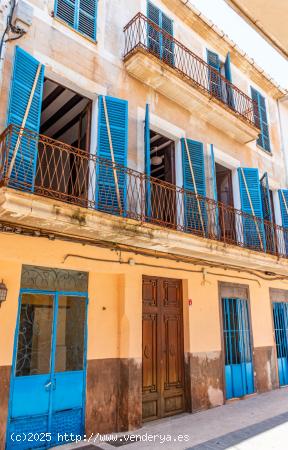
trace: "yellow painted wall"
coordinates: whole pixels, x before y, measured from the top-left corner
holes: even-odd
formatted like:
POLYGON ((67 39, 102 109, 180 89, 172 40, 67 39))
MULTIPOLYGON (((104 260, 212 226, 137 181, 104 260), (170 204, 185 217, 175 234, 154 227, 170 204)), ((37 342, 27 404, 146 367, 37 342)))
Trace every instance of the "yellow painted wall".
POLYGON ((52 241, 42 238, 0 234, 0 278, 4 280, 8 288, 8 299, 0 308, 0 365, 11 365, 12 353, 17 310, 21 267, 21 263, 64 269, 75 269, 89 272, 88 346, 88 359, 127 357, 141 358, 142 350, 142 275, 149 275, 183 279, 183 287, 185 351, 195 353, 221 350, 221 336, 218 291, 218 281, 248 284, 250 293, 254 347, 273 345, 272 321, 269 287, 288 289, 288 281, 267 282, 260 279, 251 281, 254 277, 244 272, 234 272, 227 270, 209 268, 209 273, 204 277, 202 273, 193 272, 202 270, 201 266, 173 262, 155 258, 123 253, 121 257, 122 263, 100 262, 72 257, 67 258, 67 254, 75 254, 91 258, 119 260, 119 255, 112 251, 95 247, 59 241, 52 241), (131 266, 123 263, 133 257, 137 265, 131 266), (188 306, 188 299, 192 299, 192 306, 188 306))

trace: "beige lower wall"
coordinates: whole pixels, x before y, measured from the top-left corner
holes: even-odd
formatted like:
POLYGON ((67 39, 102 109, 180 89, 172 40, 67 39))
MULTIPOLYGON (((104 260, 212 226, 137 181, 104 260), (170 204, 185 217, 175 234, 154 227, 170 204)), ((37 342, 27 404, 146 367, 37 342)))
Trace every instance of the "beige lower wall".
POLYGON ((132 254, 118 254, 109 250, 60 241, 49 241, 45 239, 1 234, 0 239, 0 278, 3 279, 8 289, 7 301, 2 304, 0 311, 0 343, 1 341, 0 366, 11 366, 19 293, 21 268, 22 264, 29 264, 59 268, 75 269, 89 272, 88 344, 88 359, 117 358, 140 358, 142 353, 141 341, 142 289, 142 275, 153 275, 161 277, 180 278, 183 282, 185 352, 200 353, 221 350, 221 334, 218 285, 219 281, 244 284, 249 285, 253 341, 255 347, 274 346, 272 314, 269 293, 269 288, 288 289, 288 281, 278 281, 268 282, 262 279, 252 280, 254 276, 243 272, 223 271, 210 268, 207 274, 203 275, 201 266, 196 266, 132 254), (117 261, 121 258, 122 263, 103 262, 90 260, 83 257, 117 261), (133 265, 124 264, 130 257, 137 263, 133 265), (80 255, 81 259, 67 254, 80 255), (188 305, 188 300, 192 300, 192 305, 188 305))
POLYGON ((219 282, 245 284, 249 289, 253 341, 254 349, 253 353, 256 391, 263 392, 278 387, 276 352, 273 334, 273 322, 269 288, 288 290, 288 281, 266 281, 252 274, 210 267, 203 274, 203 267, 199 266, 127 253, 120 254, 111 250, 56 240, 52 241, 42 238, 0 234, 0 277, 8 287, 7 301, 0 307, 0 369, 8 378, 0 391, 3 420, 0 429, 0 443, 4 441, 9 391, 9 379, 17 314, 22 264, 26 264, 63 269, 83 270, 89 272, 88 341, 87 357, 88 361, 86 419, 87 429, 94 432, 97 427, 104 433, 119 430, 134 429, 141 425, 142 347, 142 275, 182 279, 183 289, 185 375, 187 410, 193 412, 223 404, 225 400, 222 336, 219 300, 219 282), (116 410, 105 407, 106 399, 114 400, 116 410), (129 258, 134 260, 134 264, 127 264, 129 258), (119 382, 117 372, 122 374, 119 382), (95 417, 104 419, 96 421, 95 417))

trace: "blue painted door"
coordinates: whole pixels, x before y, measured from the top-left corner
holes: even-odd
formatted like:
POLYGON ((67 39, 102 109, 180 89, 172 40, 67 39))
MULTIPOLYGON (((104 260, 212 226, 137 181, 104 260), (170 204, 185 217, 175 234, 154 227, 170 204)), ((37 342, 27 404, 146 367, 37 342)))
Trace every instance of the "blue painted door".
POLYGON ((225 377, 226 399, 241 397, 254 392, 254 379, 249 319, 247 300, 236 298, 222 298, 223 327, 225 352, 225 377))
POLYGON ((86 330, 87 296, 79 293, 51 292, 24 290, 20 294, 18 320, 15 338, 15 346, 11 382, 8 426, 6 450, 15 449, 26 449, 48 448, 61 443, 63 434, 83 435, 84 425, 85 386, 86 370, 86 330), (16 440, 16 435, 21 437, 16 440))
POLYGON ((274 324, 276 347, 277 352, 278 370, 279 382, 280 386, 288 385, 288 304, 284 302, 273 302, 273 312, 274 324))

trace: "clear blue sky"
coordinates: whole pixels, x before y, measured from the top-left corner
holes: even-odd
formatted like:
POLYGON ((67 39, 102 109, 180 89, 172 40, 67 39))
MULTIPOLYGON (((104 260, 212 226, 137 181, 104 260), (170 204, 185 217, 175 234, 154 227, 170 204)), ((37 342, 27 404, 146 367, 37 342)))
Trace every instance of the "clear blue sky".
POLYGON ((249 25, 231 8, 227 4, 224 0, 189 0, 191 4, 195 6, 200 11, 227 35, 261 67, 279 84, 288 90, 288 62, 271 46, 249 25))

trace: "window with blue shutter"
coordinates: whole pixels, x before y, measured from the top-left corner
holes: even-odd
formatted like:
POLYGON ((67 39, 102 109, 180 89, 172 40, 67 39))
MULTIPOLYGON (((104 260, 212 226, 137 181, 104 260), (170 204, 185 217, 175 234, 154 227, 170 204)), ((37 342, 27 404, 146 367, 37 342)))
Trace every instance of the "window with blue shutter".
POLYGON ((207 50, 207 61, 208 65, 212 67, 214 69, 213 71, 209 70, 208 75, 209 89, 212 95, 217 98, 222 99, 222 85, 220 73, 221 68, 220 65, 220 60, 218 54, 209 50, 207 50))
MULTIPOLYGON (((228 52, 226 58, 224 65, 225 75, 225 77, 231 84, 232 82, 231 65, 231 61, 230 52, 228 52)), ((232 109, 235 109, 235 105, 232 86, 228 83, 226 83, 226 93, 227 97, 226 102, 232 109)))
POLYGON ((286 255, 288 255, 288 190, 286 189, 281 189, 278 191, 280 206, 282 221, 282 227, 284 227, 283 235, 284 243, 285 243, 286 255))
POLYGON ((245 245, 253 249, 266 250, 266 244, 263 219, 263 213, 259 175, 258 169, 254 168, 239 168, 238 170, 241 204, 242 212, 249 214, 246 218, 244 214, 242 218, 244 241, 245 245))
POLYGON ((145 120, 145 126, 144 130, 145 138, 145 172, 147 176, 146 185, 146 215, 148 218, 151 217, 151 184, 150 180, 151 172, 151 166, 150 143, 150 111, 149 104, 146 105, 145 120))
POLYGON ((270 193, 269 182, 267 173, 265 173, 260 180, 261 195, 262 203, 263 217, 265 221, 267 221, 264 225, 265 230, 266 242, 267 251, 274 253, 276 249, 275 231, 273 227, 273 214, 270 193))
MULTIPOLYGON (((160 58, 170 65, 174 65, 174 47, 172 39, 171 39, 163 33, 155 29, 152 25, 148 24, 148 47, 152 53, 156 54, 160 58)), ((160 28, 173 37, 173 21, 157 7, 149 1, 147 5, 147 15, 149 19, 153 22, 160 28)))
POLYGON ((257 140, 257 144, 264 149, 269 152, 271 152, 268 121, 267 116, 266 104, 265 99, 257 90, 251 87, 251 92, 252 98, 256 103, 257 107, 254 107, 254 117, 255 121, 259 126, 261 131, 259 135, 257 140))
POLYGON ((114 214, 126 213, 126 176, 125 171, 119 165, 127 167, 128 133, 128 101, 111 97, 105 97, 107 108, 107 112, 114 156, 116 166, 113 166, 108 131, 107 120, 105 114, 103 97, 99 96, 99 103, 97 156, 107 159, 107 165, 102 162, 97 163, 96 184, 96 208, 102 211, 114 214), (121 205, 119 205, 117 190, 120 194, 121 205))
MULTIPOLYGON (((23 122, 40 63, 33 57, 18 46, 15 49, 14 63, 10 89, 10 98, 7 119, 7 124, 14 124, 20 127, 24 126, 23 122)), ((10 163, 15 149, 16 157, 11 176, 10 186, 20 188, 27 190, 33 190, 34 186, 37 157, 37 139, 29 139, 28 135, 24 133, 17 145, 17 134, 13 133, 12 141, 10 146, 9 159, 10 163)), ((41 68, 31 104, 25 125, 25 128, 30 130, 38 134, 39 132, 42 100, 44 77, 44 65, 41 68)))
POLYGON ((183 188, 191 193, 184 192, 184 218, 186 231, 191 232, 195 231, 201 235, 206 235, 207 231, 207 215, 205 199, 201 198, 200 196, 206 197, 205 171, 203 143, 191 140, 192 139, 186 139, 187 145, 185 143, 185 139, 181 139, 182 151, 183 179, 183 188), (194 179, 191 171, 190 162, 191 160, 194 179), (187 148, 190 156, 190 161, 187 152, 187 148), (193 195, 197 192, 197 196, 193 195))
POLYGON ((55 16, 59 18, 76 30, 82 34, 90 38, 95 41, 96 40, 97 22, 97 8, 98 0, 55 0, 55 16))

